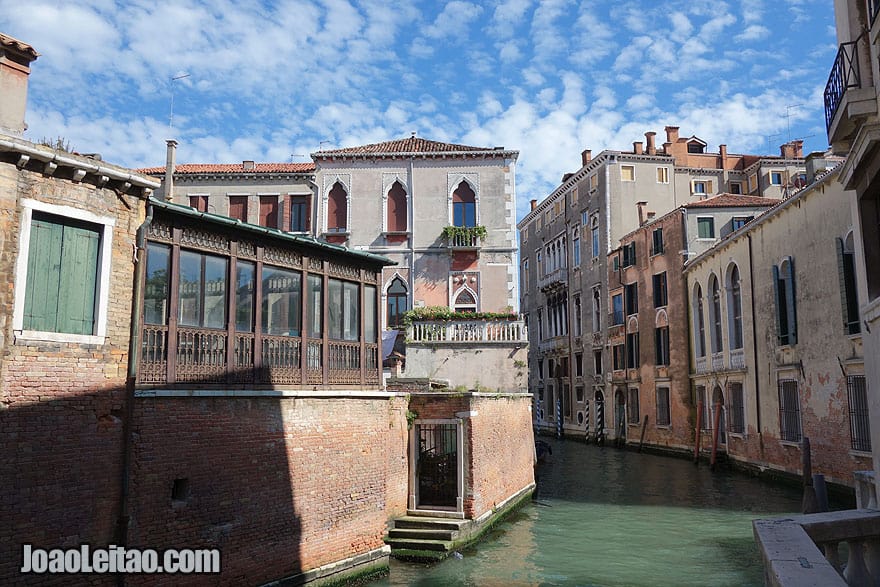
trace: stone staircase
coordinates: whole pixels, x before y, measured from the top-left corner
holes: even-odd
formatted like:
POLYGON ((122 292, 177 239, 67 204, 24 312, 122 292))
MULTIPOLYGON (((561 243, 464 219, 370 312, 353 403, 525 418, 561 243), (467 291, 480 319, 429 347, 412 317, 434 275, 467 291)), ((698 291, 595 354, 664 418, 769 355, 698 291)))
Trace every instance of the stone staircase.
POLYGON ((407 515, 394 520, 385 541, 391 548, 391 553, 394 558, 416 560, 440 560, 450 555, 471 523, 470 520, 457 519, 444 517, 435 517, 407 515))

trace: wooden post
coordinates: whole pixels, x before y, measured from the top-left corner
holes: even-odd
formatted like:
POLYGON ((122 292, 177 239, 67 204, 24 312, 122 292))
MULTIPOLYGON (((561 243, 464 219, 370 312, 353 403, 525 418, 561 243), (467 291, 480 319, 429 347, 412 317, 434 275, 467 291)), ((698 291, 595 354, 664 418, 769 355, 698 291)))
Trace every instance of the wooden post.
POLYGON ((716 403, 715 406, 713 422, 713 437, 710 461, 710 470, 714 470, 716 458, 718 442, 721 412, 722 406, 720 403, 716 403))
POLYGON ((648 415, 645 415, 643 420, 639 446, 638 452, 641 452, 644 441, 647 426, 648 422, 648 415))
POLYGON ((694 463, 698 465, 701 439, 702 412, 703 402, 701 398, 697 403, 695 437, 694 459, 694 463))

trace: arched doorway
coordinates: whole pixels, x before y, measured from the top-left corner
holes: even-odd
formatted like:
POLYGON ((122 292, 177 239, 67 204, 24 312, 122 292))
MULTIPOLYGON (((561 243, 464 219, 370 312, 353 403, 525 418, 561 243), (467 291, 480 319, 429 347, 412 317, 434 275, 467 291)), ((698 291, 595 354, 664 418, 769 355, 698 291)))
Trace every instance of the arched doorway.
POLYGON ((713 426, 715 421, 716 413, 720 412, 720 416, 718 420, 718 441, 719 445, 726 444, 726 423, 724 402, 724 398, 722 390, 720 386, 716 385, 713 391, 712 406, 712 419, 713 426))
POLYGON ((615 438, 617 443, 620 444, 625 443, 626 437, 626 393, 621 389, 617 389, 615 393, 615 438))

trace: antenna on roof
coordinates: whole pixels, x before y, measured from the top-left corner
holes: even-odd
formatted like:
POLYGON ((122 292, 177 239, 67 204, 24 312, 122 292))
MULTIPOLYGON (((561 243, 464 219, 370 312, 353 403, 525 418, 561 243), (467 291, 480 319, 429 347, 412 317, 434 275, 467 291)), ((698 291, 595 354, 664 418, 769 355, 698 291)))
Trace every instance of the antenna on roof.
POLYGON ((171 91, 170 104, 169 127, 169 130, 173 130, 173 110, 174 88, 174 81, 190 77, 192 74, 186 73, 171 77, 171 82, 170 87, 171 91))
POLYGON ((290 154, 290 162, 292 163, 294 162, 294 158, 298 157, 303 158, 305 158, 306 155, 300 154, 290 154))
POLYGON ((324 141, 319 141, 319 149, 317 150, 321 151, 323 150, 323 146, 325 143, 329 143, 332 141, 326 140, 322 140, 324 141))
POLYGON ((791 133, 791 127, 790 120, 792 115, 790 110, 798 108, 802 106, 802 104, 795 105, 786 105, 786 113, 784 116, 787 122, 787 132, 788 142, 792 142, 791 133))
POLYGON ((418 131, 411 131, 411 138, 416 138, 417 132, 418 131))

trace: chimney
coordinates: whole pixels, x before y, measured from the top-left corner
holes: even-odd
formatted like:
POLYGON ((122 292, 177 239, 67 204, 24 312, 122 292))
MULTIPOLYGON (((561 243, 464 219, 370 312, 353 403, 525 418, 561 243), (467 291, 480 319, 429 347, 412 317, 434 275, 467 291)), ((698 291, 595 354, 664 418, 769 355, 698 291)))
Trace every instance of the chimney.
POLYGON ((255 171, 255 161, 251 160, 244 160, 242 163, 242 167, 243 171, 255 171))
POLYGON ((671 155, 671 149, 672 143, 670 142, 665 142, 663 145, 663 150, 664 154, 669 155, 671 155))
POLYGON ((633 142, 633 148, 634 154, 639 155, 643 154, 643 143, 641 142, 633 142))
POLYGON ((806 172, 806 184, 809 185, 814 181, 817 176, 825 172, 830 166, 826 158, 826 153, 820 152, 813 152, 808 155, 805 162, 806 172))
POLYGON ((0 131, 19 136, 27 129, 25 118, 27 100, 28 78, 30 71, 30 65, 39 55, 31 46, 4 34, 0 33, 0 97, 0 131))
POLYGON ((667 137, 667 143, 675 143, 679 138, 679 126, 666 126, 665 129, 667 137))
POLYGON ((573 173, 564 173, 562 177, 561 183, 565 183, 575 174, 573 173))
POLYGON ((582 158, 582 166, 586 166, 591 160, 591 150, 587 149, 583 150, 581 154, 582 158))
POLYGON ((530 211, 532 211, 536 209, 537 203, 537 199, 531 199, 530 202, 530 211))
POLYGON ((655 140, 656 132, 650 131, 645 133, 646 141, 646 150, 648 155, 656 155, 656 151, 655 140))
POLYGON ((647 201, 640 201, 636 203, 638 210, 639 226, 643 226, 647 220, 646 215, 646 211, 645 209, 647 205, 647 201))
POLYGON ((165 200, 170 202, 173 201, 174 174, 176 170, 176 148, 178 143, 173 139, 165 140, 167 145, 164 190, 165 200))
POLYGON ((726 144, 719 144, 719 148, 721 163, 721 169, 726 169, 726 165, 728 156, 726 144))

